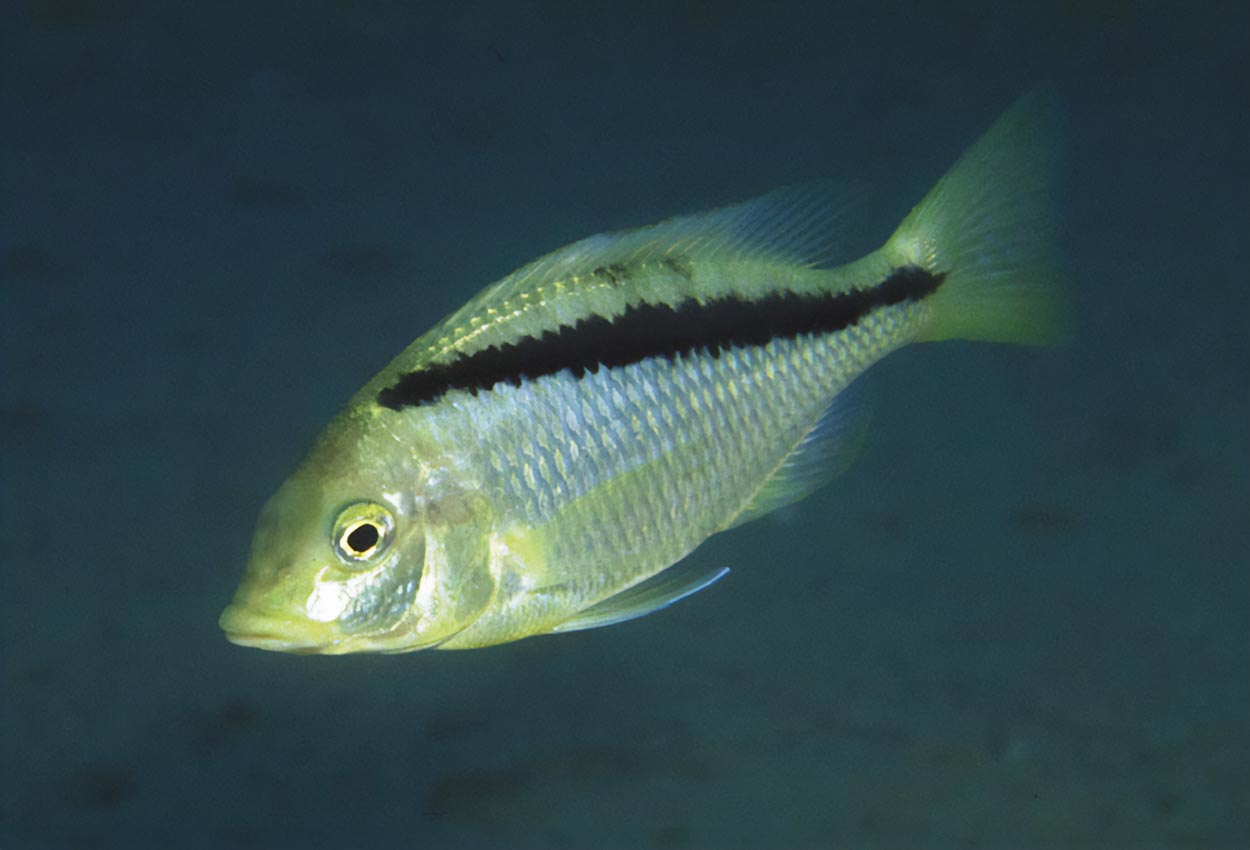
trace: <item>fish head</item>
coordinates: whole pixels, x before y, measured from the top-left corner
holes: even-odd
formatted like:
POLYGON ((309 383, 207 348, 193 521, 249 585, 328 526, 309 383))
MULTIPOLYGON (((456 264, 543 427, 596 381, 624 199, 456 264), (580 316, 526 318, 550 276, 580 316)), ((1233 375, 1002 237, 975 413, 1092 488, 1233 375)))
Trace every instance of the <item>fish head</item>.
POLYGON ((494 591, 482 554, 488 550, 490 505, 483 497, 451 483, 446 473, 414 460, 413 452, 396 459, 393 436, 362 435, 357 428, 331 428, 304 462, 265 504, 258 521, 244 578, 219 622, 230 642, 255 648, 304 654, 340 654, 356 652, 401 652, 436 646, 463 630, 481 613, 494 591))

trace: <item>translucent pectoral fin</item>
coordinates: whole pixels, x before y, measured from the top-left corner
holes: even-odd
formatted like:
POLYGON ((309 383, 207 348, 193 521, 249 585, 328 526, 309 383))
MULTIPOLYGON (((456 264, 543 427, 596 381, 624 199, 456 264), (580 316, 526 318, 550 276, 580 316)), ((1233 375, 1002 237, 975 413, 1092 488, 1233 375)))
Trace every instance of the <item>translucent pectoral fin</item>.
POLYGON ((709 570, 705 567, 692 568, 683 564, 679 564, 590 607, 552 629, 556 633, 588 629, 616 624, 644 616, 666 607, 711 585, 729 572, 728 566, 709 570))
POLYGON ((733 528, 766 515, 805 498, 845 471, 858 455, 863 445, 871 417, 866 394, 859 386, 851 386, 838 396, 807 435, 794 449, 742 513, 730 522, 727 528, 733 528))

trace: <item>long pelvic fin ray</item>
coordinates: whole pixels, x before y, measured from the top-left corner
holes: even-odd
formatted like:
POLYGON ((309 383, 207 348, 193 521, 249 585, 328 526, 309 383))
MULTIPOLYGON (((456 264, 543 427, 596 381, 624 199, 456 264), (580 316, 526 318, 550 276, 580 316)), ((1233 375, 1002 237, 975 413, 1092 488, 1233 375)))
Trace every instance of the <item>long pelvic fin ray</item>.
POLYGON ((663 572, 593 605, 566 621, 553 628, 551 632, 568 632, 608 626, 638 618, 662 609, 711 585, 729 573, 729 567, 710 569, 693 567, 680 563, 663 572))

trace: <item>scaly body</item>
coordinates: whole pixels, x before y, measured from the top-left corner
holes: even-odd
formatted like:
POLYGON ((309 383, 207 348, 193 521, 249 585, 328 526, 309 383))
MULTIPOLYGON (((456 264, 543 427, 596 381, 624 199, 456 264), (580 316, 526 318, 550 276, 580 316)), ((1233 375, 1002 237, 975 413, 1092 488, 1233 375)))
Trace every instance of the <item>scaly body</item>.
POLYGON ((844 266, 822 267, 837 245, 830 189, 787 190, 749 203, 621 234, 592 237, 539 260, 488 289, 411 345, 353 398, 263 513, 247 577, 221 623, 233 641, 264 648, 314 652, 403 651, 428 647, 465 648, 618 622, 657 609, 710 583, 722 573, 686 574, 678 563, 708 536, 806 496, 849 462, 862 434, 863 417, 840 397, 848 385, 881 357, 913 341, 961 337, 1043 343, 1054 334, 1057 313, 1046 192, 1051 162, 1045 108, 1035 100, 1021 103, 963 158, 880 250, 844 266))

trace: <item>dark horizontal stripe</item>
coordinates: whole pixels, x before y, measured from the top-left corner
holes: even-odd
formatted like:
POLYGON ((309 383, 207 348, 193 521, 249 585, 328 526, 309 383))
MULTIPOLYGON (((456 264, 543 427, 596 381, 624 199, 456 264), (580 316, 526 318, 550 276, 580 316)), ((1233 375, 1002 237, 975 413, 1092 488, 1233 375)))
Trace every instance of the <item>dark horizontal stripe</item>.
POLYGON ((504 381, 518 386, 521 381, 568 370, 578 377, 600 364, 611 369, 654 357, 671 357, 705 348, 714 355, 725 348, 764 345, 774 338, 792 338, 802 334, 835 332, 854 325, 875 308, 922 299, 936 290, 945 276, 914 266, 899 268, 879 284, 868 289, 827 295, 774 294, 757 300, 722 298, 701 303, 690 299, 674 307, 638 303, 613 320, 595 316, 578 320, 577 324, 486 350, 407 374, 378 394, 378 404, 394 410, 431 403, 450 390, 481 391, 504 381))

